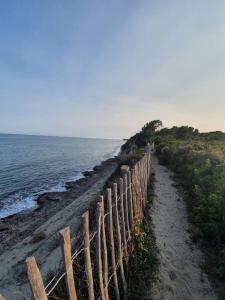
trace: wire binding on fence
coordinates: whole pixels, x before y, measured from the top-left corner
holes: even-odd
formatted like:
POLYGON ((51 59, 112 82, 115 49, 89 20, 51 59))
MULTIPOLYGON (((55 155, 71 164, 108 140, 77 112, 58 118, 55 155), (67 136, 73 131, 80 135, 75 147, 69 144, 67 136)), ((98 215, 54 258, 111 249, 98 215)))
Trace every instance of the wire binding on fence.
MULTIPOLYGON (((47 292, 47 295, 50 295, 53 291, 54 289, 63 278, 64 277, 66 273, 65 272, 60 275, 60 276, 57 280, 56 284, 54 284, 54 288, 51 288, 51 290, 47 292)), ((86 249, 81 247, 72 255, 72 262, 86 249)), ((59 275, 59 273, 56 274, 45 287, 45 289, 46 291, 49 287, 59 275)), ((89 241, 91 243, 92 239, 93 240, 97 233, 97 229, 92 235, 92 236, 89 241)), ((104 219, 109 215, 110 211, 108 211, 103 217, 104 219)), ((117 201, 118 203, 121 199, 120 196, 118 196, 117 201)), ((115 204, 113 204, 111 211, 115 206, 115 204)), ((129 187, 128 189, 130 189, 129 187)), ((125 194, 124 192, 123 194, 125 194)), ((82 244, 83 246, 83 243, 82 244)))

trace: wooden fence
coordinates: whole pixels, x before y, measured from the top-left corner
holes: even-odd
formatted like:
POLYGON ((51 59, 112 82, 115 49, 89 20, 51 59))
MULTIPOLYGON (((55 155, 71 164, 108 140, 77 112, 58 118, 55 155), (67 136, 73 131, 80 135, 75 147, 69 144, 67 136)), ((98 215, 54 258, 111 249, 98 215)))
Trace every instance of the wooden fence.
MULTIPOLYGON (((90 218, 87 210, 82 216, 81 235, 74 247, 71 245, 70 228, 68 227, 60 231, 62 250, 64 262, 64 271, 53 276, 45 286, 34 256, 26 258, 27 273, 33 296, 35 300, 58 299, 68 299, 72 300, 81 299, 100 299, 104 300, 113 299, 127 299, 127 276, 129 268, 129 256, 134 252, 134 234, 135 224, 143 222, 144 210, 147 198, 147 190, 150 173, 150 151, 148 150, 138 162, 131 168, 128 166, 121 166, 121 177, 116 180, 99 198, 95 212, 94 220, 90 218)), ((4 298, 0 294, 0 300, 4 298)))

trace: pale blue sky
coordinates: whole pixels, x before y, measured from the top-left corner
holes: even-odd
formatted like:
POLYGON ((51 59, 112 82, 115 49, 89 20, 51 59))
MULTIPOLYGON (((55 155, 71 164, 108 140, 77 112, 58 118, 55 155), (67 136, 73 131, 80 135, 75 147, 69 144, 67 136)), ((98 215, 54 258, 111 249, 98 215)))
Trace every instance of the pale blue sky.
POLYGON ((138 0, 98 0, 89 1, 63 0, 9 0, 0 2, 0 132, 75 136, 120 138, 129 136, 137 131, 144 123, 153 119, 162 119, 165 126, 186 124, 194 126, 203 131, 210 130, 225 130, 225 1, 193 0, 150 1, 138 0))

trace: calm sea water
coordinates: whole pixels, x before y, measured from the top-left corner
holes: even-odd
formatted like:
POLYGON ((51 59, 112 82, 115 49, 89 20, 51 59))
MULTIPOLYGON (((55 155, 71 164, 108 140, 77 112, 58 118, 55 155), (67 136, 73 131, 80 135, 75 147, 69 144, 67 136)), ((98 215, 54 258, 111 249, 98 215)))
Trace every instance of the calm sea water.
POLYGON ((64 183, 70 180, 76 180, 82 177, 82 171, 91 170, 95 165, 108 158, 112 157, 118 153, 122 144, 122 140, 110 140, 96 139, 57 137, 34 136, 20 135, 0 134, 0 218, 8 216, 24 210, 32 208, 36 205, 35 199, 42 193, 46 191, 61 191, 65 190, 64 183))

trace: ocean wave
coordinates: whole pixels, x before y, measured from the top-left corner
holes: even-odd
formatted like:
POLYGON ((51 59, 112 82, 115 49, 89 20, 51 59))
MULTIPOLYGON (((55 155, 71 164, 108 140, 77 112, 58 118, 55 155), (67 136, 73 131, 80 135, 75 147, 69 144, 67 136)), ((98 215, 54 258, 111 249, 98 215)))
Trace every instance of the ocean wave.
MULTIPOLYGON (((0 219, 16 214, 25 212, 37 208, 37 203, 36 201, 40 195, 46 192, 62 192, 67 190, 65 184, 67 181, 74 182, 84 177, 83 174, 84 171, 92 171, 96 164, 100 163, 100 161, 96 161, 95 164, 91 165, 90 167, 78 172, 73 176, 61 179, 58 183, 54 184, 47 184, 41 187, 36 186, 32 192, 27 190, 27 192, 23 190, 18 191, 13 193, 6 198, 0 204, 0 219)), ((120 153, 121 145, 117 145, 109 154, 109 152, 103 155, 103 161, 116 156, 120 153)))
MULTIPOLYGON (((16 193, 15 193, 6 199, 5 200, 0 211, 0 219, 5 218, 12 215, 25 212, 26 211, 32 210, 38 207, 37 202, 38 197, 44 193, 49 192, 63 192, 67 190, 65 184, 67 180, 60 180, 57 184, 52 186, 52 187, 44 189, 39 189, 39 191, 37 192, 31 193, 29 196, 23 197, 20 192, 16 193)), ((69 181, 76 181, 83 177, 82 172, 78 172, 78 173, 70 178, 69 181)))
POLYGON ((27 211, 36 207, 37 207, 37 203, 35 199, 35 197, 31 196, 26 197, 19 200, 17 196, 15 201, 7 201, 5 202, 3 207, 0 211, 0 219, 3 218, 19 213, 23 211, 27 211))

